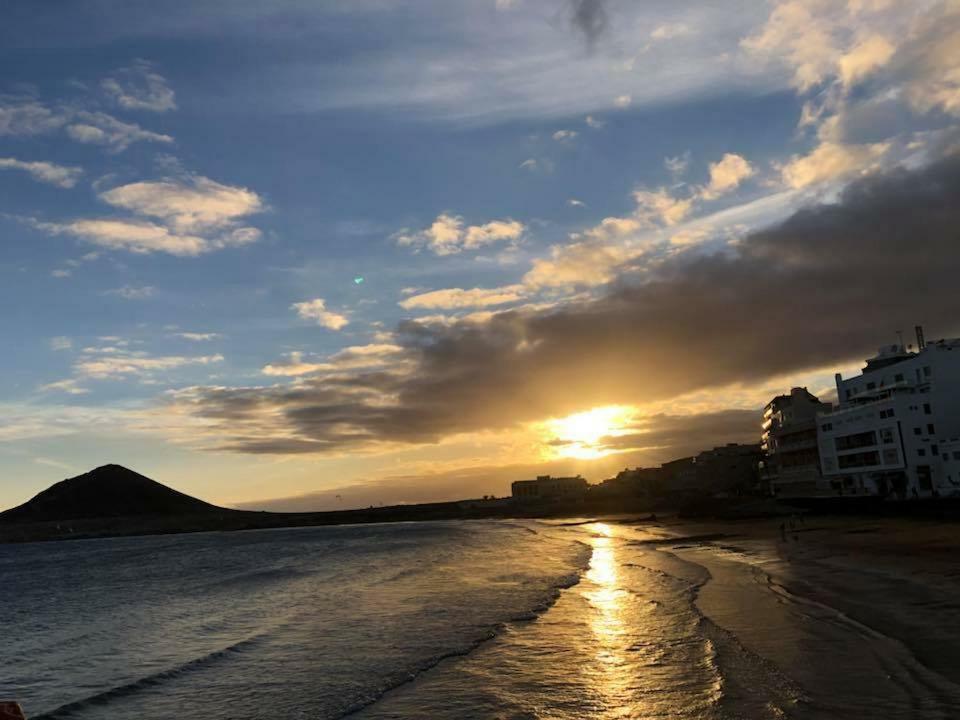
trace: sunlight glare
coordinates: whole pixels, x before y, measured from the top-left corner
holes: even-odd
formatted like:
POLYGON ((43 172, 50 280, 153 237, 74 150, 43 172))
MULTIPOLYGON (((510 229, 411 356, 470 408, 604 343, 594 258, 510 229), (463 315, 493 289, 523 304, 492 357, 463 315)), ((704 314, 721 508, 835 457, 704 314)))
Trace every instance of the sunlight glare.
POLYGON ((616 448, 607 447, 606 439, 628 433, 627 427, 634 416, 634 409, 624 406, 604 406, 558 419, 551 419, 545 423, 547 439, 555 456, 579 459, 595 459, 617 452, 616 448))

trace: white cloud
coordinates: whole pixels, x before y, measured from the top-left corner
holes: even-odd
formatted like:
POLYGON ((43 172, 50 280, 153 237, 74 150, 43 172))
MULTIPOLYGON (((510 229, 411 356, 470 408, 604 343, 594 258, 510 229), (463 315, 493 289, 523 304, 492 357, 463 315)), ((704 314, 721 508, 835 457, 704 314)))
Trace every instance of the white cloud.
POLYGON ((223 337, 218 333, 209 333, 187 332, 175 333, 175 336, 188 341, 197 342, 211 341, 223 337))
POLYGON ((177 232, 186 233, 198 233, 227 226, 241 218, 265 210, 265 205, 258 194, 246 188, 222 184, 203 176, 194 176, 184 179, 166 179, 161 181, 132 183, 114 188, 100 194, 100 198, 111 205, 131 211, 137 214, 160 219, 177 232))
POLYGON ((710 180, 707 186, 700 191, 700 196, 706 200, 714 199, 735 189, 745 180, 755 174, 752 166, 746 159, 739 155, 727 152, 720 161, 710 164, 709 168, 710 174, 710 180))
POLYGON ((667 40, 692 34, 691 28, 683 23, 664 23, 655 28, 650 34, 650 37, 655 40, 667 40))
POLYGON ((63 351, 72 349, 73 345, 72 338, 65 336, 52 337, 49 342, 51 350, 56 351, 63 351))
POLYGON ((336 372, 351 369, 376 367, 395 363, 403 352, 403 348, 394 344, 379 343, 367 345, 347 347, 325 359, 314 362, 305 359, 304 353, 297 351, 289 353, 283 361, 266 365, 260 370, 264 375, 286 377, 295 377, 322 372, 336 372))
POLYGON ((576 131, 564 129, 565 130, 559 130, 553 133, 552 138, 558 142, 570 142, 576 138, 580 134, 576 131))
POLYGON ((96 219, 80 219, 65 223, 54 223, 36 222, 35 226, 53 234, 69 234, 83 239, 100 247, 112 250, 123 250, 139 254, 159 252, 185 257, 201 255, 216 248, 207 240, 198 236, 176 235, 165 227, 150 222, 135 220, 96 219))
POLYGON ((429 228, 415 232, 406 229, 394 234, 393 238, 399 245, 428 249, 438 255, 449 255, 499 242, 514 242, 520 239, 526 229, 522 223, 511 219, 496 220, 480 225, 465 226, 462 217, 444 213, 436 218, 429 228))
POLYGON ((105 113, 84 111, 78 113, 66 130, 69 136, 77 142, 106 146, 109 151, 116 153, 125 150, 133 143, 142 142, 173 143, 173 137, 145 130, 136 124, 123 122, 105 113))
POLYGON ((41 103, 31 98, 21 98, 0 96, 0 135, 24 136, 35 135, 53 131, 63 126, 67 119, 62 114, 53 111, 41 103))
POLYGON ((132 286, 125 286, 111 290, 105 291, 105 295, 113 295, 130 300, 140 300, 152 297, 155 293, 155 288, 151 286, 134 287, 132 286))
POLYGON ((586 207, 586 204, 582 201, 578 199, 574 198, 570 198, 567 200, 567 204, 572 207, 586 207))
POLYGON ((601 129, 606 126, 606 121, 601 120, 591 115, 587 115, 585 119, 586 125, 592 129, 597 130, 601 129))
POLYGON ((694 202, 692 198, 678 198, 669 193, 666 189, 662 188, 655 191, 643 190, 644 189, 634 191, 633 196, 637 204, 636 216, 646 223, 660 223, 667 226, 674 225, 682 220, 691 212, 694 202))
POLYGON ((71 395, 76 395, 89 394, 89 390, 79 385, 79 382, 75 379, 65 379, 41 385, 38 389, 42 392, 59 392, 71 395))
POLYGON ((72 276, 72 271, 68 269, 55 269, 50 272, 52 277, 61 279, 66 278, 72 276))
POLYGON ((506 304, 520 301, 524 297, 522 284, 503 287, 486 289, 476 288, 467 290, 460 288, 453 288, 438 290, 417 295, 407 298, 398 304, 406 310, 420 309, 458 309, 476 307, 486 307, 506 304))
POLYGON ((845 86, 852 86, 888 62, 895 53, 895 47, 891 42, 881 35, 873 35, 863 40, 840 58, 838 62, 840 79, 845 86))
POLYGON ((23 170, 36 180, 63 188, 73 188, 83 172, 82 168, 61 165, 44 161, 21 161, 14 158, 0 158, 0 169, 12 169, 23 170))
POLYGON ((801 188, 818 183, 837 180, 847 176, 868 170, 889 150, 889 145, 884 143, 860 145, 848 145, 831 142, 823 142, 807 156, 795 156, 781 168, 782 177, 785 184, 793 188, 801 188))
POLYGON ((664 166, 674 179, 678 179, 685 173, 689 166, 691 159, 691 154, 689 150, 678 156, 668 157, 664 158, 664 166))
POLYGON ((219 354, 207 356, 152 356, 142 353, 117 352, 108 354, 86 355, 75 363, 74 372, 77 376, 99 380, 150 375, 157 372, 167 371, 187 366, 215 364, 223 361, 224 357, 219 354))
POLYGON ((632 103, 632 96, 628 94, 623 94, 614 98, 613 103, 615 107, 620 108, 624 108, 629 107, 632 103))
POLYGON ((301 319, 314 321, 319 325, 338 332, 350 322, 345 315, 328 310, 324 299, 320 298, 292 304, 291 308, 295 310, 301 319))
POLYGON ((127 110, 145 110, 155 112, 161 112, 176 109, 175 95, 164 77, 157 73, 149 62, 139 61, 129 67, 118 70, 101 82, 101 87, 119 106, 127 110))

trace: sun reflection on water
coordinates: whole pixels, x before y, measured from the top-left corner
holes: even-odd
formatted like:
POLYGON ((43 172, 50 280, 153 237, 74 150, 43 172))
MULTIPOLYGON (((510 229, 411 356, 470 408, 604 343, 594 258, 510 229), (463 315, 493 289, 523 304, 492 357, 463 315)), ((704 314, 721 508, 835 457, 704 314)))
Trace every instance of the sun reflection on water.
POLYGON ((590 625, 596 644, 594 656, 597 665, 589 670, 594 690, 603 706, 610 708, 624 708, 629 705, 628 695, 632 680, 628 671, 627 644, 628 629, 624 617, 627 592, 620 587, 618 549, 612 528, 602 523, 597 523, 590 527, 596 533, 591 541, 593 548, 590 566, 585 576, 592 585, 583 593, 595 611, 591 616, 590 625))

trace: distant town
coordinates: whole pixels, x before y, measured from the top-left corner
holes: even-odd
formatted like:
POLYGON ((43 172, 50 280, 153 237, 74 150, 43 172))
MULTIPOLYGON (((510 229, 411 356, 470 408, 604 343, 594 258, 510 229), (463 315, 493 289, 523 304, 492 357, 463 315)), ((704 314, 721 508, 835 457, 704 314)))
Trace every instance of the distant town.
POLYGON ((567 504, 583 499, 619 498, 680 505, 701 501, 737 498, 770 498, 787 501, 814 501, 832 498, 868 498, 892 501, 960 497, 960 338, 925 342, 922 326, 915 327, 916 345, 900 343, 882 347, 857 376, 845 380, 839 372, 835 376, 838 404, 825 403, 802 386, 769 400, 760 419, 757 444, 729 444, 665 463, 658 467, 626 469, 599 484, 590 485, 584 477, 542 477, 512 483, 511 501, 515 504, 567 504))

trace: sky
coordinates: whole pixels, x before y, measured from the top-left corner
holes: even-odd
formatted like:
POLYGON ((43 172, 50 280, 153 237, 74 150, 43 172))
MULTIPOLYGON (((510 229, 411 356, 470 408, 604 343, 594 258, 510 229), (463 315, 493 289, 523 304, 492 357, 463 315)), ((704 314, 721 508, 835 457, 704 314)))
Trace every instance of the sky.
POLYGON ((507 494, 510 481, 544 473, 581 473, 596 482, 624 467, 657 463, 724 443, 757 441, 760 409, 772 396, 799 384, 829 400, 835 372, 856 373, 865 358, 920 323, 931 338, 960 335, 960 251, 960 3, 956 0, 731 0, 725 3, 615 0, 392 0, 156 3, 127 0, 43 3, 10 0, 0 23, 0 371, 0 509, 21 503, 53 482, 107 463, 119 463, 214 503, 257 509, 326 509, 507 494))

